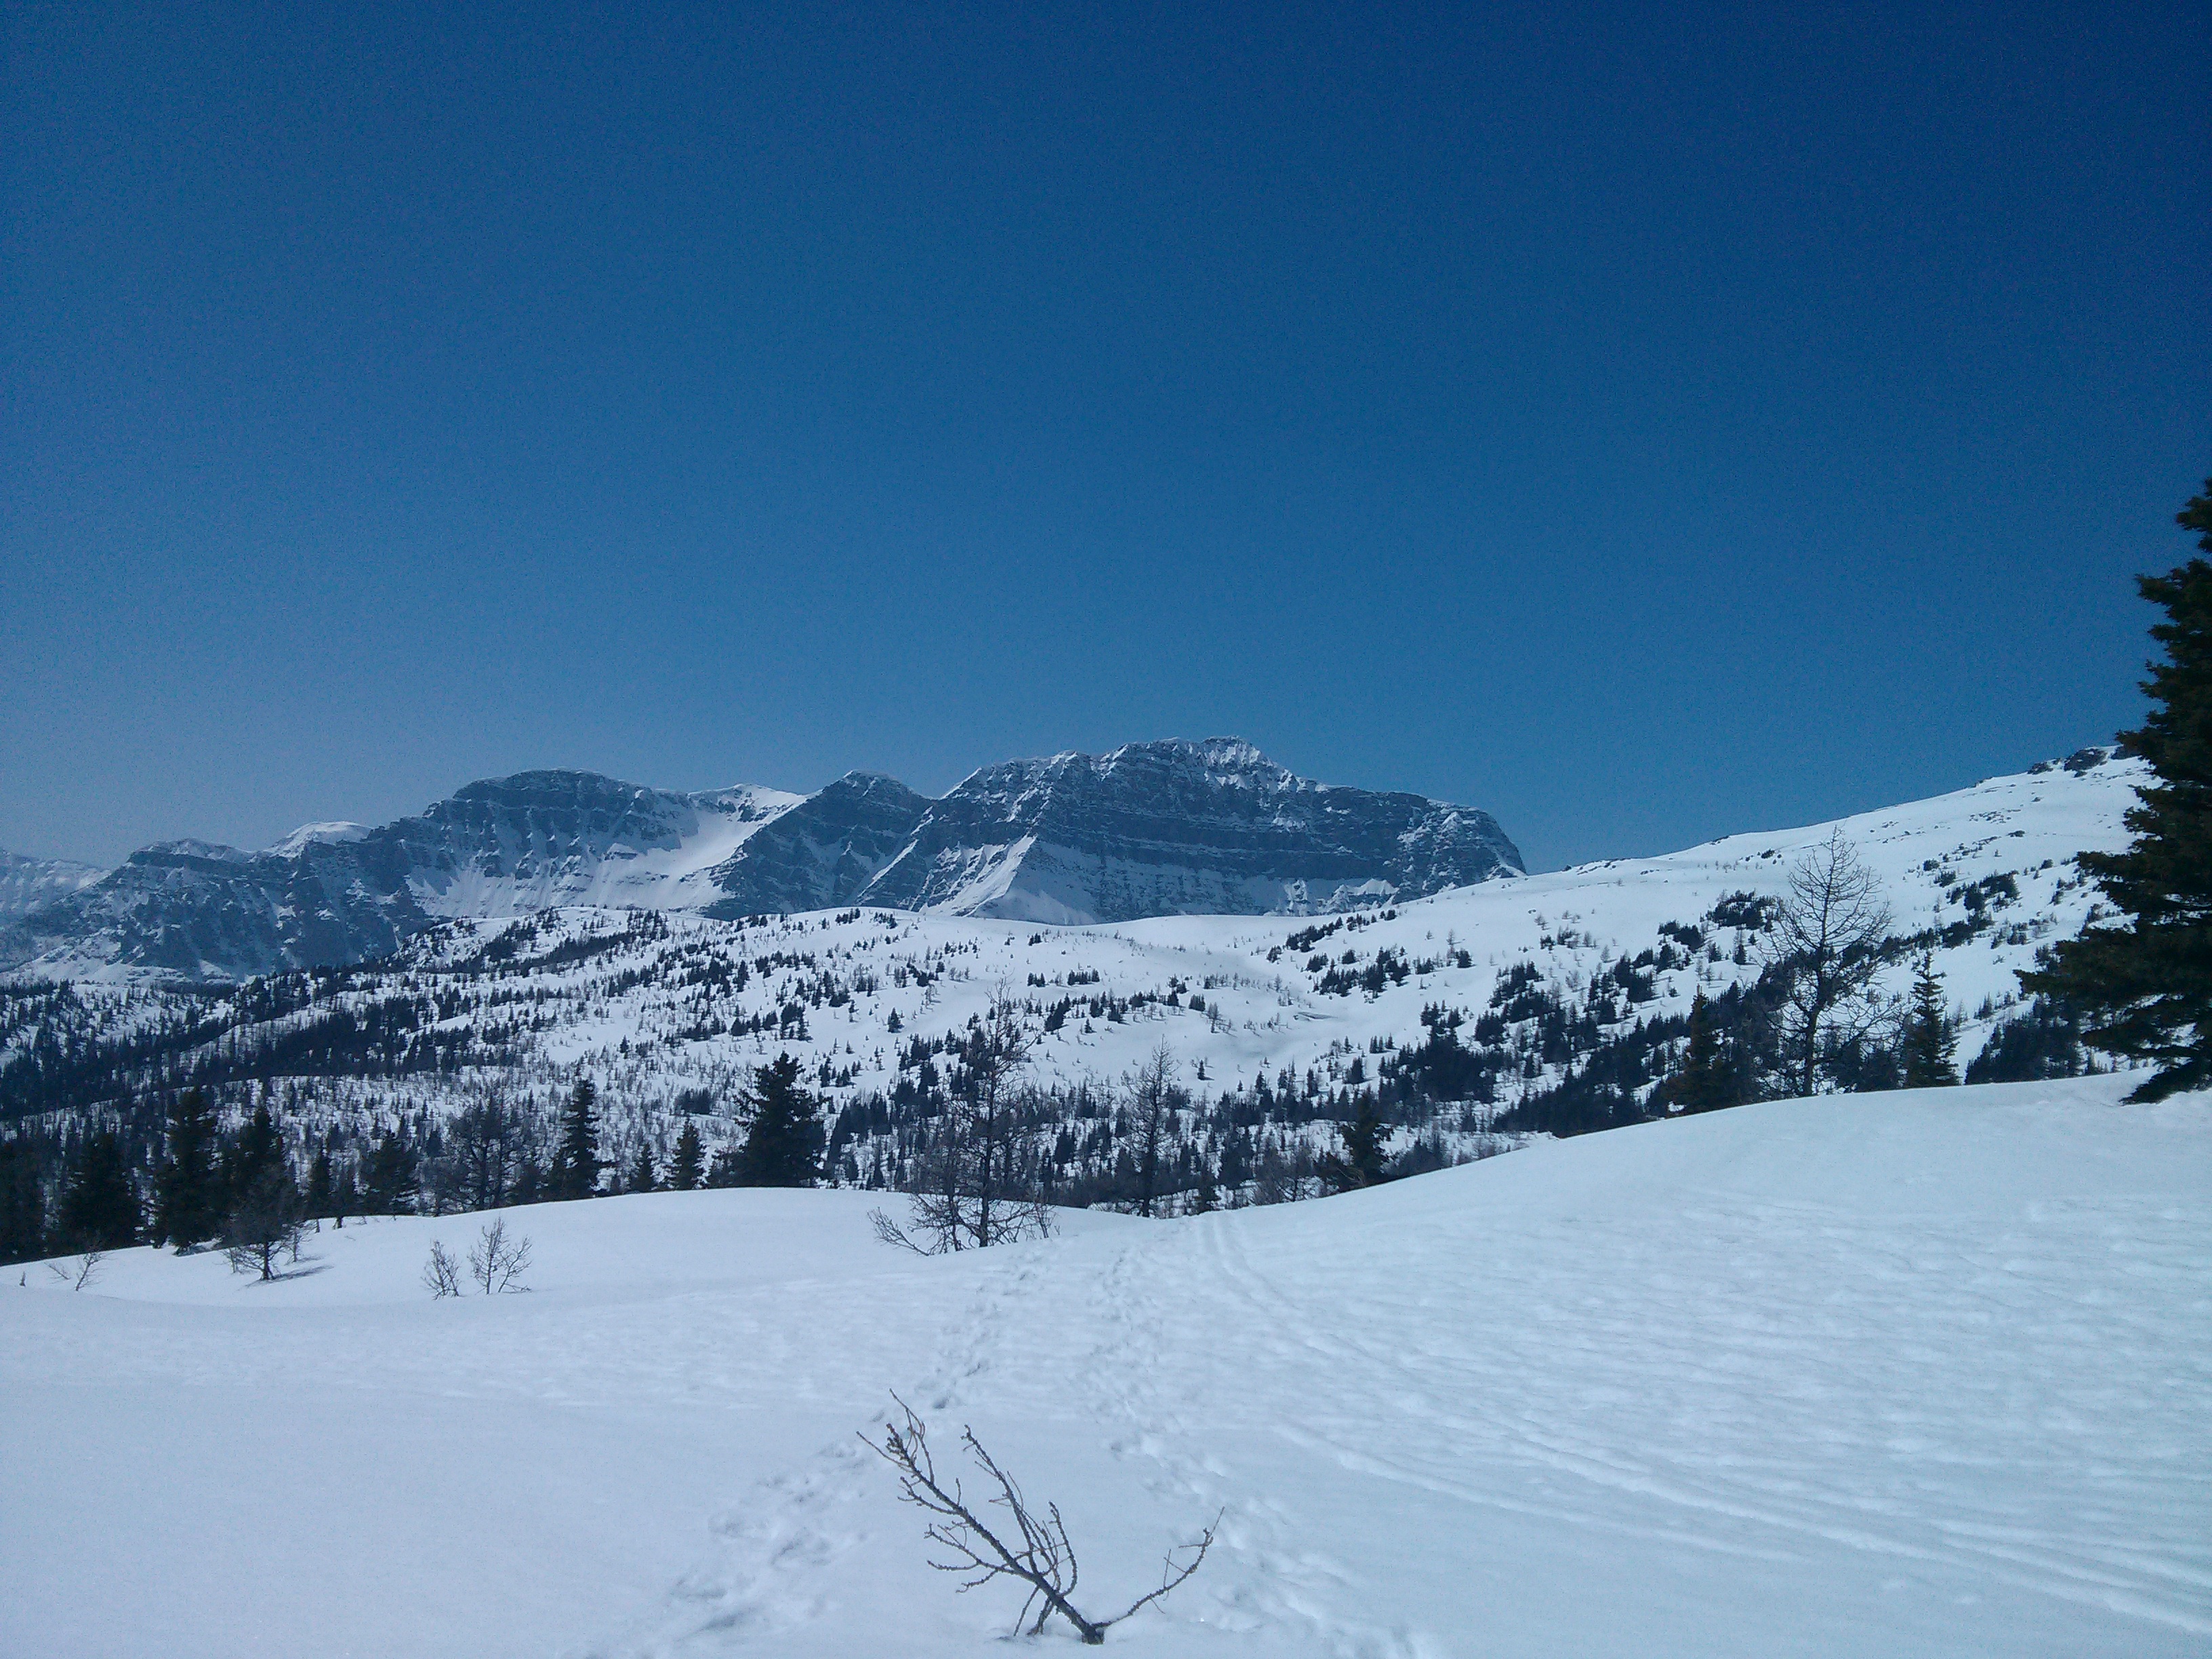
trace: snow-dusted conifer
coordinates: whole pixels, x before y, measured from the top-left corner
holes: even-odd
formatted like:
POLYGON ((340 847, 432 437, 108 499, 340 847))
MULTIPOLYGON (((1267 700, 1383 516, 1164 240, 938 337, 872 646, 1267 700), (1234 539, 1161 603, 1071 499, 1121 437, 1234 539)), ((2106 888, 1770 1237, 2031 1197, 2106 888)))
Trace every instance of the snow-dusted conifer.
POLYGON ((703 1149, 696 1126, 687 1119, 678 1134, 668 1184, 675 1190, 688 1191, 700 1187, 703 1181, 703 1149))
MULTIPOLYGON (((2027 990, 2057 1001, 2083 1019, 2082 1042, 2109 1052, 2152 1062, 2158 1069, 2128 1097, 2144 1102, 2212 1084, 2212 562, 2197 556, 2163 575, 2138 577, 2141 595, 2164 608, 2169 618, 2149 630, 2168 653, 2142 687, 2156 705, 2139 729, 2118 735, 2122 752, 2147 760, 2158 776, 2124 818, 2136 839, 2124 852, 2081 854, 2079 865, 2130 919, 2126 926, 2089 927, 2076 939, 2054 946, 2044 968, 2020 976, 2027 990)), ((2212 554, 2212 479, 2191 500, 2176 519, 2212 554)))
POLYGON ((1942 979, 1935 969, 1932 948, 1924 948, 1917 967, 1905 1024, 1904 1046, 1905 1087, 1909 1089, 1958 1085, 1959 1079, 1954 1061, 1955 1037, 1944 1000, 1942 979))

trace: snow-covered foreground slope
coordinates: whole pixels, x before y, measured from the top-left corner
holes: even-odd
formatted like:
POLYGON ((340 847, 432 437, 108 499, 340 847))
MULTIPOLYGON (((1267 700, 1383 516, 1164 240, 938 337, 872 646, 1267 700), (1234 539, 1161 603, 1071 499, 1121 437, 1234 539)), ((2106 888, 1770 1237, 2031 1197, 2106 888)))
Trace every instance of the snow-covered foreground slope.
POLYGON ((311 1275, 264 1286, 228 1278, 219 1258, 123 1255, 82 1295, 40 1281, 0 1291, 0 1651, 46 1655, 981 1655, 1008 1626, 1013 1599, 994 1589, 963 1597, 923 1565, 919 1520, 855 1437, 897 1389, 951 1442, 963 1422, 1066 1517, 1100 1602, 1147 1588, 1163 1548, 1223 1511, 1222 1539, 1196 1580, 1109 1639, 1164 1655, 2194 1654, 2212 1639, 2212 1103, 2117 1107, 2121 1079, 1772 1103, 1557 1143, 1340 1200, 1162 1223, 1082 1214, 1054 1242, 928 1261, 888 1254, 870 1240, 862 1194, 718 1191, 513 1211, 538 1247, 532 1295, 433 1303, 416 1280, 431 1238, 465 1244, 474 1218, 386 1220, 319 1238, 311 1275))

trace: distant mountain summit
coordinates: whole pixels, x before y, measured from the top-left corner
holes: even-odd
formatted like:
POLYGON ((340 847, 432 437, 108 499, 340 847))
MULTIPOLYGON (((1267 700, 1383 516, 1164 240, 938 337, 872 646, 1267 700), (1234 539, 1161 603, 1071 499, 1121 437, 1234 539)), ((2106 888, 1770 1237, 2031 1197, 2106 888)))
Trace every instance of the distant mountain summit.
POLYGON ((472 783, 416 815, 374 828, 343 823, 310 823, 258 854, 186 840, 144 848, 114 872, 22 878, 26 902, 0 912, 0 967, 58 977, 145 973, 220 979, 384 956, 435 920, 505 916, 576 904, 694 911, 726 917, 863 904, 1067 926, 1176 914, 1302 913, 1430 893, 1521 872, 1520 854, 1488 813, 1412 796, 1326 786, 1291 774, 1238 738, 1133 744, 1101 757, 1066 754, 985 768, 935 801, 886 776, 853 772, 807 797, 748 786, 695 794, 649 788, 587 773, 548 769, 472 783))
POLYGON ((98 881, 106 872, 98 868, 68 860, 38 859, 0 849, 0 926, 76 893, 98 881))
POLYGON ((869 885, 866 902, 907 908, 1078 925, 1176 914, 1256 914, 1326 910, 1399 896, 1412 897, 1522 871, 1521 855, 1488 813, 1413 796, 1331 787, 1295 775, 1240 738, 1134 743, 1098 757, 1071 753, 982 769, 927 808, 902 851, 869 885))

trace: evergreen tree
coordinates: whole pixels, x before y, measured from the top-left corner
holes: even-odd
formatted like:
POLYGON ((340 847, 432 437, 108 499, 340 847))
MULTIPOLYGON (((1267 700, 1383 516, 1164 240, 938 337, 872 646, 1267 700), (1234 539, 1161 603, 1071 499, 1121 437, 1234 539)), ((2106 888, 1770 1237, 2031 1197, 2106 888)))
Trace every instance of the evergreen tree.
POLYGON ((674 1190, 687 1191, 700 1188, 703 1180, 703 1148, 696 1126, 687 1119, 678 1135, 670 1176, 670 1185, 674 1190))
POLYGON ((1355 1118, 1339 1126, 1341 1151, 1326 1155, 1320 1162, 1320 1174, 1334 1192, 1341 1192, 1378 1184, 1385 1179, 1384 1146, 1388 1138, 1373 1093, 1361 1092, 1355 1118))
POLYGON ((358 1216, 363 1212, 362 1200, 356 1177, 356 1164, 350 1159, 343 1165, 336 1166, 331 1188, 330 1212, 338 1228, 342 1228, 348 1215, 358 1216))
MULTIPOLYGON (((2081 854, 2079 864, 2130 921, 2124 926, 2094 926, 2050 951, 2041 969, 2021 975, 2027 990, 2064 1003, 2083 1023, 2082 1041, 2108 1052, 2152 1062, 2158 1069, 2128 1097, 2146 1102, 2212 1083, 2212 564, 2198 556, 2162 575, 2138 577, 2139 592, 2168 613, 2149 633, 2166 651, 2166 661, 2148 664, 2151 678, 2142 688, 2155 706, 2140 729, 2118 735, 2122 752, 2147 760, 2157 776, 2124 820, 2136 839, 2124 853, 2081 854)), ((2203 494, 2191 499, 2177 518, 2182 527, 2199 532, 2199 548, 2212 554, 2212 479, 2203 494)))
POLYGON ((264 1098, 258 1106, 224 1161, 224 1183, 228 1206, 234 1206, 260 1182, 270 1169, 284 1167, 283 1143, 264 1098))
POLYGON ((318 1150, 311 1163, 307 1184, 303 1199, 304 1218, 319 1222, 333 1215, 334 1192, 331 1160, 327 1148, 318 1150))
POLYGON ((744 1112, 747 1132, 737 1162, 738 1183, 750 1186, 811 1187, 819 1181, 825 1138, 817 1103, 799 1085, 799 1063, 787 1053, 757 1073, 744 1112))
POLYGON ((1212 1163, 1201 1157, 1198 1165, 1198 1176, 1193 1206, 1193 1213, 1209 1213, 1219 1208, 1219 1190, 1212 1163))
POLYGON ((659 1182, 650 1146, 641 1146, 627 1179, 625 1189, 631 1193, 650 1193, 659 1189, 659 1182))
POLYGON ((0 1261, 18 1261, 34 1259, 43 1255, 46 1240, 46 1206, 37 1154, 32 1144, 20 1134, 0 1143, 0 1261))
POLYGON ((1935 970, 1932 948, 1924 949, 1917 964, 1906 1018, 1904 1047, 1904 1088, 1911 1089, 1958 1085, 1959 1079, 1954 1062, 1955 1036, 1946 1008, 1941 978, 1935 970))
POLYGON ((86 1133, 72 1163, 59 1219, 60 1242, 76 1251, 123 1249, 137 1242, 142 1222, 138 1194, 130 1176, 118 1137, 111 1131, 86 1133))
POLYGON ((517 1205, 528 1205, 544 1201, 548 1195, 547 1176, 534 1156, 526 1152, 519 1158, 508 1194, 511 1203, 517 1205))
POLYGON ((227 1206, 216 1167, 217 1127, 215 1109, 200 1090, 189 1089, 172 1101, 167 1112, 165 1155, 157 1176, 156 1228, 160 1238, 179 1248, 210 1238, 218 1231, 227 1206))
POLYGON ((1681 1067, 1666 1086, 1669 1098, 1683 1115, 1707 1111, 1737 1103, 1734 1079, 1709 1002, 1701 988, 1694 996, 1690 1017, 1686 1047, 1681 1067))
POLYGON ((595 1196, 602 1165, 599 1155, 598 1124, 595 1114, 596 1088, 589 1079, 582 1079, 574 1086, 563 1116, 560 1142, 549 1177, 550 1197, 569 1200, 595 1196))
POLYGON ((371 1153, 366 1174, 362 1206, 363 1212, 392 1215, 412 1212, 419 1195, 418 1158, 397 1133, 386 1133, 371 1153))

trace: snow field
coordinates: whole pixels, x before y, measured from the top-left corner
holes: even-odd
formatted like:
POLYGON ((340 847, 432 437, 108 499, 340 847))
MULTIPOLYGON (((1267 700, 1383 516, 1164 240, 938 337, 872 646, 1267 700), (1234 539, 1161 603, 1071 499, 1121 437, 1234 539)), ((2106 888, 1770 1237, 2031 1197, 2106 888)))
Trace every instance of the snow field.
POLYGON ((433 1302, 416 1279, 433 1237, 460 1251, 480 1218, 386 1219, 317 1237, 306 1275, 266 1286, 230 1277, 219 1257, 119 1253, 82 1295, 33 1270, 0 1296, 0 1652, 46 1655, 957 1655, 996 1651, 1019 1598, 995 1587, 963 1597, 924 1565, 920 1520, 857 1437, 897 1390, 930 1420, 945 1463, 967 1422, 1038 1497, 1060 1502, 1098 1601, 1119 1605, 1155 1583, 1160 1551, 1223 1513, 1221 1540, 1195 1580, 1109 1640, 1155 1656, 2188 1654, 2212 1646, 2212 1102, 2117 1107, 2124 1078, 1771 1103, 1556 1143, 1344 1199, 1157 1224, 1084 1212, 1054 1241, 924 1261, 873 1243, 866 1194, 722 1191, 508 1211, 537 1247, 531 1294, 433 1302))

